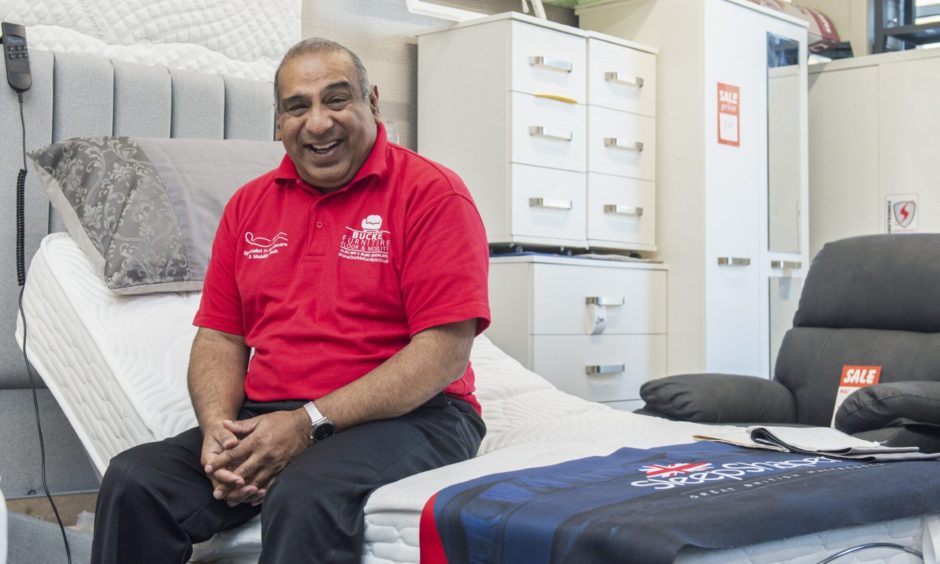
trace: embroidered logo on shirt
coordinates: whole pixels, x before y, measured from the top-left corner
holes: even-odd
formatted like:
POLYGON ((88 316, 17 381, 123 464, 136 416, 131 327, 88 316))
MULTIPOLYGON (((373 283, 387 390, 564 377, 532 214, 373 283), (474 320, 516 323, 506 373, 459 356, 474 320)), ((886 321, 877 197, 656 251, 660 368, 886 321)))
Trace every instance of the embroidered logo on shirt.
POLYGON ((288 239, 287 234, 283 232, 279 232, 271 238, 254 235, 251 231, 245 233, 245 242, 254 247, 243 252, 244 256, 251 260, 262 259, 266 259, 270 256, 279 253, 279 248, 288 246, 288 239))
POLYGON ((343 236, 338 255, 343 258, 368 262, 388 263, 389 240, 385 236, 391 232, 381 229, 383 220, 381 216, 372 214, 361 220, 361 231, 350 227, 346 227, 347 231, 343 236))

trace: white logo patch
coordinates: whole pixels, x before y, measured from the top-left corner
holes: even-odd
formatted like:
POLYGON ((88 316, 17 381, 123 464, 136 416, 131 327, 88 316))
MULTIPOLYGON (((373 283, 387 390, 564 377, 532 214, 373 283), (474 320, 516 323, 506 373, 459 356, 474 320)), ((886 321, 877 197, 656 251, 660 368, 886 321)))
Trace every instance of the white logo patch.
POLYGON ((343 258, 368 262, 388 263, 388 253, 390 241, 385 236, 391 232, 381 229, 383 221, 381 216, 373 214, 368 216, 361 221, 361 230, 357 230, 351 227, 346 227, 347 231, 343 236, 338 255, 343 258))
POLYGON ((271 238, 264 237, 255 235, 251 232, 245 232, 245 241, 254 248, 243 251, 244 256, 251 260, 266 259, 279 252, 279 248, 288 246, 288 239, 287 234, 283 232, 279 232, 271 238))

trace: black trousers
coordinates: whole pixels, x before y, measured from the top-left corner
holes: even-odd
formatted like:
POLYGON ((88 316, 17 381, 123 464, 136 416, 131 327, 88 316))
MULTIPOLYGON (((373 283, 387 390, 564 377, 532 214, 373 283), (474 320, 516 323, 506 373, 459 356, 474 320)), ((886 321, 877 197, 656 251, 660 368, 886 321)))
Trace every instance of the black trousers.
MULTIPOLYGON (((440 394, 408 415, 394 419, 370 422, 343 431, 306 449, 284 468, 258 508, 244 503, 233 508, 212 497, 212 488, 200 465, 201 431, 196 427, 168 440, 136 446, 113 458, 104 476, 98 498, 92 554, 92 563, 186 563, 192 552, 192 544, 209 539, 214 533, 245 523, 260 512, 262 521, 262 544, 261 563, 360 562, 364 528, 364 508, 368 495, 380 486, 423 471, 474 457, 485 432, 483 421, 467 403, 440 394)), ((304 402, 247 403, 239 417, 249 418, 262 413, 299 407, 304 402)))

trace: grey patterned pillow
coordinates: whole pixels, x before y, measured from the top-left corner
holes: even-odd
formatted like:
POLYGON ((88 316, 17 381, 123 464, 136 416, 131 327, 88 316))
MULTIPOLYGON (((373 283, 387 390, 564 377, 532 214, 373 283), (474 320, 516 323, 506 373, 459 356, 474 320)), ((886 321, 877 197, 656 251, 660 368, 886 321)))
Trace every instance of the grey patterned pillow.
POLYGON ((279 142, 232 140, 174 139, 154 139, 119 137, 74 138, 29 153, 46 192, 69 232, 88 256, 108 287, 118 294, 138 294, 166 291, 195 291, 201 288, 215 231, 224 206, 233 193, 246 182, 276 167, 285 153, 279 142))

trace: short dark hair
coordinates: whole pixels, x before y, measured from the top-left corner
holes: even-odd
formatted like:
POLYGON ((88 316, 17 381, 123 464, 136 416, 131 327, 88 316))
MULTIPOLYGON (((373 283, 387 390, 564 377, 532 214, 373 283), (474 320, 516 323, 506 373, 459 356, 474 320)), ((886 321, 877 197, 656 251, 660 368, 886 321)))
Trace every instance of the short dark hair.
POLYGON ((304 54, 322 52, 342 52, 347 54, 352 61, 357 75, 357 80, 360 91, 364 99, 368 100, 370 93, 370 84, 367 71, 360 58, 348 48, 334 41, 318 37, 313 37, 302 40, 294 45, 287 51, 279 64, 274 77, 274 92, 276 108, 280 111, 279 73, 287 61, 304 54))

